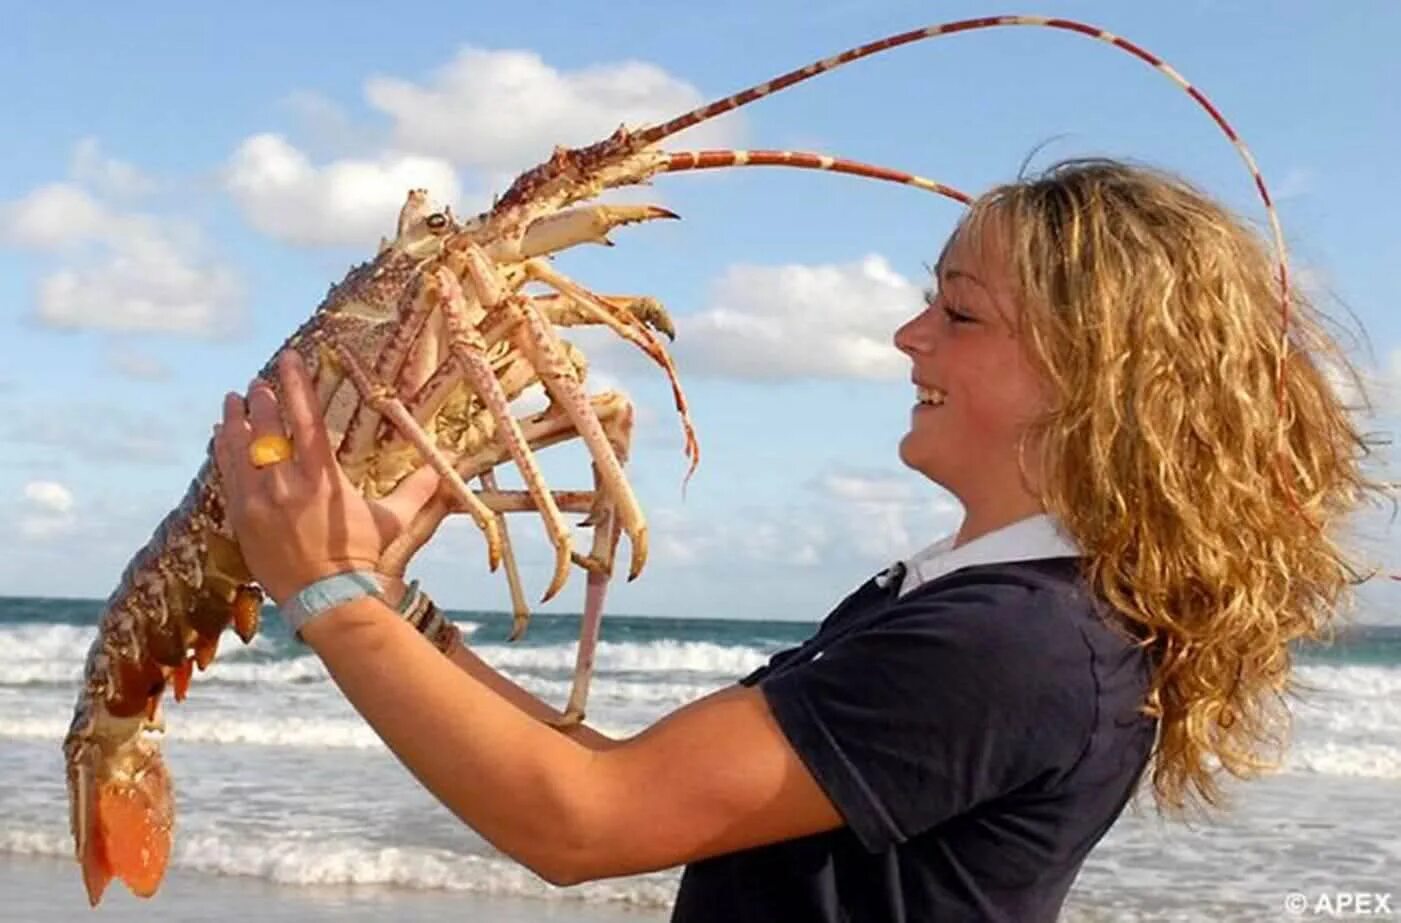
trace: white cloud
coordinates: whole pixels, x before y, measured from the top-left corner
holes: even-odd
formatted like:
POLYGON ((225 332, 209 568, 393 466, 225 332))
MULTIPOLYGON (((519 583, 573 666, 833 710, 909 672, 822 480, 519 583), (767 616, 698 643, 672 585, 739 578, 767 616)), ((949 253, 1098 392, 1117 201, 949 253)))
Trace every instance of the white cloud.
POLYGON ((668 509, 649 511, 652 550, 657 560, 676 567, 707 568, 716 572, 767 566, 808 568, 849 566, 853 560, 878 567, 909 555, 955 528, 962 508, 944 492, 930 489, 919 476, 908 472, 836 470, 822 474, 810 485, 812 501, 749 508, 734 517, 710 518, 688 510, 668 509))
POLYGON ((709 306, 700 312, 678 318, 677 363, 691 375, 704 374, 750 380, 811 379, 896 379, 908 373, 908 364, 890 342, 895 329, 918 310, 919 288, 891 268, 885 257, 873 254, 851 264, 763 266, 739 265, 729 268, 715 286, 709 306))
POLYGON ((79 480, 72 485, 79 498, 71 512, 60 516, 35 509, 24 500, 0 497, 0 521, 16 523, 28 541, 14 542, 0 558, 0 584, 8 594, 81 596, 100 599, 106 596, 134 552, 150 540, 152 529, 170 509, 172 498, 168 484, 150 491, 131 484, 119 491, 103 483, 100 466, 89 466, 74 474, 79 480))
POLYGON ((893 561, 910 554, 952 529, 957 524, 961 506, 944 491, 931 492, 927 483, 911 473, 856 471, 844 470, 824 474, 814 486, 825 498, 818 508, 835 511, 843 521, 860 524, 846 538, 860 555, 873 560, 893 561))
POLYGON ((1363 394, 1352 377, 1338 364, 1324 358, 1319 361, 1319 369, 1324 380, 1333 391, 1340 402, 1347 408, 1361 408, 1363 401, 1363 394))
POLYGON ((903 503, 912 500, 915 495, 915 488, 909 479, 889 473, 874 474, 845 471, 825 474, 818 482, 820 489, 831 495, 834 499, 856 503, 883 502, 903 503))
POLYGON ((187 254, 188 247, 154 220, 130 216, 119 223, 121 230, 105 236, 105 258, 87 266, 57 270, 40 281, 36 316, 44 325, 68 329, 97 329, 217 338, 236 332, 242 320, 241 285, 232 271, 222 266, 198 263, 187 254))
POLYGON ((15 246, 40 250, 56 250, 99 238, 112 223, 112 216, 104 206, 79 186, 69 183, 52 183, 37 188, 22 198, 0 208, 0 240, 15 246))
POLYGON ((1321 364, 1321 372, 1340 400, 1346 407, 1359 411, 1369 406, 1374 415, 1383 417, 1401 415, 1401 348, 1396 348, 1376 365, 1357 363, 1357 375, 1361 385, 1338 365, 1326 361, 1321 364))
POLYGON ((242 320, 240 285, 231 270, 198 258, 195 230, 175 219, 114 210, 82 187, 71 183, 54 183, 40 187, 0 209, 0 240, 23 248, 62 252, 75 261, 40 278, 34 316, 43 325, 67 329, 96 329, 216 337, 236 331, 242 320))
POLYGON ((372 151, 377 147, 382 126, 354 122, 343 107, 321 93, 308 90, 297 90, 289 94, 280 101, 281 106, 292 114, 298 125, 297 136, 310 150, 332 152, 344 156, 372 151))
POLYGON ((156 181, 129 163, 107 156, 102 152, 97 138, 87 137, 80 140, 75 146, 70 165, 70 173, 74 179, 87 184, 106 194, 118 197, 134 197, 149 194, 158 188, 156 181))
POLYGON ((28 403, 9 413, 0 424, 0 438, 14 446, 35 446, 59 449, 64 457, 110 465, 115 463, 166 464, 178 459, 183 448, 193 444, 186 437, 186 432, 199 433, 206 424, 189 419, 182 420, 180 429, 173 428, 168 420, 154 413, 134 412, 129 408, 103 401, 55 401, 40 403, 28 403))
MULTIPOLYGON (((427 187, 434 199, 465 215, 488 205, 484 192, 477 203, 463 203, 455 166, 472 169, 476 187, 485 190, 546 159, 556 144, 583 145, 608 136, 621 122, 639 126, 677 115, 705 101, 698 89, 651 64, 633 61, 600 65, 569 72, 554 69, 530 51, 492 51, 468 48, 423 83, 390 76, 373 77, 365 82, 365 99, 390 119, 389 137, 377 140, 373 129, 353 123, 336 103, 312 92, 294 92, 284 102, 304 124, 313 144, 322 149, 379 153, 319 162, 280 134, 260 134, 247 138, 232 155, 225 171, 225 187, 252 226, 277 239, 300 245, 350 245, 369 247, 390 233, 407 189, 427 187)), ((688 133, 687 143, 701 147, 731 143, 740 122, 728 115, 688 133)))
POLYGON ((392 236, 398 213, 410 188, 428 188, 433 199, 461 211, 459 183, 453 166, 438 158, 390 152, 375 159, 343 159, 316 166, 302 151, 277 134, 261 134, 246 139, 232 157, 225 175, 226 188, 251 224, 272 237, 292 243, 311 245, 353 245, 372 248, 382 236, 392 236))
POLYGON ((26 538, 40 540, 67 532, 73 525, 74 498, 69 490, 57 481, 37 480, 26 483, 23 489, 24 506, 19 517, 19 532, 26 538))
MULTIPOLYGON (((517 172, 545 159, 556 145, 577 146, 601 140, 623 123, 632 128, 677 116, 706 101, 701 91, 652 64, 634 61, 597 65, 573 71, 557 70, 532 51, 464 48, 425 85, 394 77, 374 77, 366 82, 365 94, 369 103, 392 118, 394 143, 401 148, 448 157, 457 163, 487 171, 517 172)), ((725 146, 733 142, 740 124, 732 114, 688 131, 684 137, 687 146, 725 146)))
POLYGON ((820 564, 837 538, 825 518, 806 508, 774 507, 746 509, 735 519, 702 518, 686 510, 663 508, 648 512, 650 555, 656 562, 679 567, 704 567, 716 572, 726 572, 732 568, 779 567, 809 568, 820 564))
POLYGON ((71 491, 57 481, 37 480, 26 483, 23 489, 24 498, 30 506, 41 512, 63 514, 70 512, 75 504, 71 491))

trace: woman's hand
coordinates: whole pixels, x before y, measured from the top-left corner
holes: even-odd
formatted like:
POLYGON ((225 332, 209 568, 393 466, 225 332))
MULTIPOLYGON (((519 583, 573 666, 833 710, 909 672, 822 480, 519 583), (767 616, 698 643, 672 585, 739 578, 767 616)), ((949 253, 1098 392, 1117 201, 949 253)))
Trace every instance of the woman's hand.
POLYGON ((348 480, 337 461, 315 403, 315 392, 304 364, 294 350, 286 350, 277 363, 282 405, 291 432, 286 432, 277 396, 265 381, 253 381, 246 401, 234 392, 225 397, 223 423, 215 428, 215 457, 224 485, 228 517, 251 572, 276 603, 281 603, 312 582, 323 577, 352 570, 375 570, 385 548, 403 531, 437 490, 440 478, 426 464, 380 501, 366 501, 348 480), (294 446, 294 457, 262 468, 253 467, 248 448, 254 439, 270 435, 288 435, 294 446))

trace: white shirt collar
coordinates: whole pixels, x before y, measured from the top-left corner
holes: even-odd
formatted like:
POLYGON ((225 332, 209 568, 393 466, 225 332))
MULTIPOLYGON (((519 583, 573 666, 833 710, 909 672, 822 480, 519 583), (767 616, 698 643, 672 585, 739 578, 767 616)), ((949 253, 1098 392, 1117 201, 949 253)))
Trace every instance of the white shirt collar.
POLYGON ((957 534, 946 536, 902 562, 904 573, 899 595, 907 593, 927 582, 964 567, 987 564, 1081 555, 1081 551, 1056 520, 1046 514, 1036 514, 987 533, 957 548, 952 547, 957 534))

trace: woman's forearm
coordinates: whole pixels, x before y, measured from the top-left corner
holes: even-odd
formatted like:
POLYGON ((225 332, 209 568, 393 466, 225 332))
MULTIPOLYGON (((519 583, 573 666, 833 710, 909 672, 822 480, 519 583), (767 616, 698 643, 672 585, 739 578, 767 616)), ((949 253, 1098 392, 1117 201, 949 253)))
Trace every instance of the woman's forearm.
POLYGON ((587 814, 580 794, 597 753, 540 721, 531 711, 549 708, 494 673, 468 652, 458 653, 451 662, 379 600, 363 598, 341 606, 303 626, 302 636, 321 658, 343 693, 411 772, 453 812, 499 849, 553 882, 567 877, 574 851, 588 839, 581 817, 587 814), (518 693, 508 699, 503 682, 518 693))
MULTIPOLYGON (((494 669, 460 641, 449 653, 450 660, 460 668, 532 718, 553 727, 563 714, 541 700, 494 669)), ((611 738, 581 723, 567 728, 559 728, 560 732, 593 750, 611 749, 621 742, 611 738)))
MULTIPOLYGON (((463 670, 487 686, 534 719, 546 723, 591 749, 600 750, 617 746, 620 742, 581 723, 565 728, 557 724, 563 714, 497 671, 472 651, 460 638, 447 653, 450 660, 463 670)), ((402 578, 380 575, 381 595, 389 606, 402 609, 400 605, 407 592, 407 586, 402 578)))

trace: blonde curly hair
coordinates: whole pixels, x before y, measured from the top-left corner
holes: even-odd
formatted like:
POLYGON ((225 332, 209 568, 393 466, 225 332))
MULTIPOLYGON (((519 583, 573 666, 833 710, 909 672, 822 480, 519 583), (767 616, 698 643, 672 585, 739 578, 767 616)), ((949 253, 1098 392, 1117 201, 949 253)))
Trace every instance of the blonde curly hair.
POLYGON ((1168 813, 1220 803, 1222 772, 1248 778, 1276 764, 1287 740, 1293 641, 1323 636, 1348 602, 1358 574, 1335 531, 1381 485, 1363 472, 1368 445, 1333 376, 1346 376, 1362 395, 1360 376, 1301 292, 1292 293, 1281 402, 1276 380, 1282 348, 1278 262, 1245 223, 1178 178, 1150 169, 1100 159, 1059 163, 1039 176, 995 188, 977 200, 955 236, 994 224, 1023 298, 1022 331, 1027 350, 1052 387, 1052 409, 1032 425, 1025 441, 1045 505, 1084 551, 1085 577, 1153 656, 1154 672, 1146 710, 1160 720, 1150 775, 1158 807, 1168 813))

